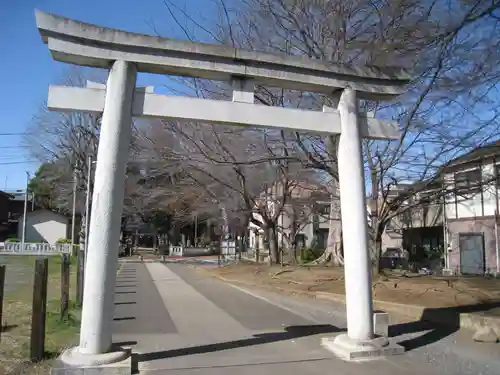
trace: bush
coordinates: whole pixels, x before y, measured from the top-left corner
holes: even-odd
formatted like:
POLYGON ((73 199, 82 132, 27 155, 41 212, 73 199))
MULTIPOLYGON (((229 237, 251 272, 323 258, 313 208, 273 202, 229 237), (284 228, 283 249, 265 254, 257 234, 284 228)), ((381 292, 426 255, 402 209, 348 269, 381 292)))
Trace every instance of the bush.
POLYGON ((5 242, 11 243, 16 242, 22 242, 17 238, 7 238, 5 242))
POLYGON ((56 244, 71 244, 71 239, 63 238, 59 238, 56 242, 56 244))
POLYGON ((306 263, 311 262, 315 260, 321 256, 325 250, 323 249, 306 248, 301 251, 302 257, 302 261, 306 263))
POLYGON ((198 240, 198 242, 197 246, 200 247, 205 248, 210 246, 211 242, 211 238, 207 234, 203 234, 198 240))

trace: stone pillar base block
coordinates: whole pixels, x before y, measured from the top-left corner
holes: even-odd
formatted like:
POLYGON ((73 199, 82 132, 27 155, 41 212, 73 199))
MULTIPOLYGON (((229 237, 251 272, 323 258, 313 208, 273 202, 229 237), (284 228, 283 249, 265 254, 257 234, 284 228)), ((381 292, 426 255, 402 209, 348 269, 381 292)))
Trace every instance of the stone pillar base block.
POLYGON ((115 349, 108 353, 93 355, 80 353, 78 347, 74 347, 63 352, 59 358, 55 362, 52 368, 51 375, 71 375, 75 374, 82 375, 131 375, 132 371, 132 362, 129 350, 115 349))
POLYGON ((322 346, 334 353, 339 358, 349 361, 361 361, 372 360, 404 353, 404 347, 389 341, 387 337, 377 337, 373 339, 364 341, 354 340, 348 337, 347 334, 342 334, 335 337, 330 337, 322 338, 322 346))
POLYGON ((389 316, 387 312, 381 311, 374 311, 373 316, 373 320, 374 332, 375 336, 388 337, 389 331, 389 316))

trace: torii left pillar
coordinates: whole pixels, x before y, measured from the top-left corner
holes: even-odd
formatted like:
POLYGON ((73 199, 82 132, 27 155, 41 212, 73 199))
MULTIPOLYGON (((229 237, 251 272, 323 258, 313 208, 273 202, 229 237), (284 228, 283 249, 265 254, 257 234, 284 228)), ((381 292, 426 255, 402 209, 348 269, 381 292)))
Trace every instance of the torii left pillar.
POLYGON ((132 131, 132 108, 137 72, 135 65, 125 61, 116 61, 110 70, 106 87, 105 104, 102 120, 93 195, 87 259, 87 266, 84 288, 84 295, 79 346, 64 353, 61 359, 65 362, 76 365, 89 365, 118 362, 129 355, 126 351, 112 351, 112 322, 114 310, 114 296, 118 256, 121 218, 123 205, 127 160, 132 131))

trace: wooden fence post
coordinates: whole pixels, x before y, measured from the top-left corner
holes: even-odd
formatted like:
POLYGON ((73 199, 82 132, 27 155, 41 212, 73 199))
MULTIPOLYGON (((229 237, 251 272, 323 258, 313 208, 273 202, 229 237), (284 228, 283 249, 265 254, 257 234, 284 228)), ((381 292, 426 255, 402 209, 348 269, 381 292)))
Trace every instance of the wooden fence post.
POLYGON ((4 289, 5 281, 6 267, 7 266, 4 265, 0 266, 0 341, 1 339, 1 334, 3 327, 3 307, 4 289))
POLYGON ((62 254, 61 261, 61 308, 60 306, 61 321, 68 314, 69 306, 70 279, 70 254, 62 254))
POLYGON ((47 294, 48 270, 48 258, 37 258, 35 264, 35 271, 33 289, 32 321, 30 347, 30 358, 32 362, 37 362, 42 360, 44 355, 45 327, 47 294))
POLYGON ((83 303, 84 278, 85 264, 85 254, 84 250, 79 250, 77 254, 77 285, 76 296, 77 304, 80 308, 81 307, 83 303))

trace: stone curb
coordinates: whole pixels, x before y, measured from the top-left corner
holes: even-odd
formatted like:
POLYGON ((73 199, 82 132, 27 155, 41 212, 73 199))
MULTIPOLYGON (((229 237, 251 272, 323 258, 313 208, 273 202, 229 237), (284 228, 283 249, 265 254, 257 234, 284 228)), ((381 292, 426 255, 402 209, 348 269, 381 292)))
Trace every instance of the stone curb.
MULTIPOLYGON (((478 313, 461 313, 452 308, 428 308, 416 305, 410 305, 378 300, 374 300, 374 308, 410 318, 417 321, 421 320, 455 328, 463 328, 471 330, 477 330, 483 327, 487 327, 492 328, 500 337, 500 317, 495 317, 485 316, 478 313)), ((192 267, 201 271, 224 282, 229 283, 261 288, 268 290, 278 290, 289 294, 300 295, 321 299, 328 300, 339 303, 345 304, 345 295, 338 294, 327 292, 309 292, 296 290, 292 288, 287 288, 265 285, 259 285, 254 283, 231 279, 222 276, 216 275, 205 269, 193 265, 192 267)))
MULTIPOLYGON (((412 305, 402 304, 393 302, 378 300, 374 299, 374 308, 378 310, 382 310, 387 312, 391 312, 402 315, 418 320, 422 317, 425 307, 420 306, 416 305, 412 305)), ((345 304, 345 295, 338 294, 327 292, 315 292, 316 298, 320 299, 331 300, 336 302, 340 302, 345 304)))

